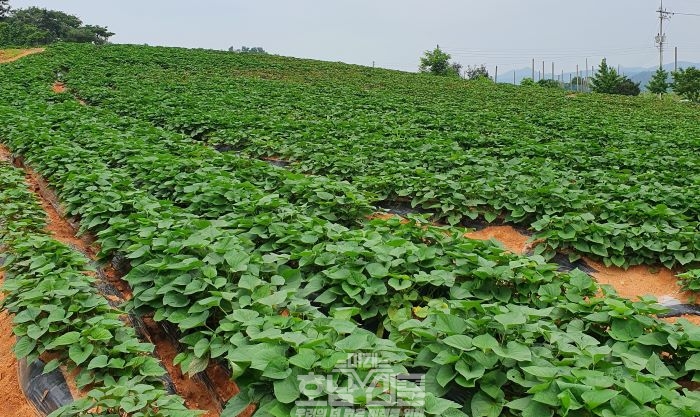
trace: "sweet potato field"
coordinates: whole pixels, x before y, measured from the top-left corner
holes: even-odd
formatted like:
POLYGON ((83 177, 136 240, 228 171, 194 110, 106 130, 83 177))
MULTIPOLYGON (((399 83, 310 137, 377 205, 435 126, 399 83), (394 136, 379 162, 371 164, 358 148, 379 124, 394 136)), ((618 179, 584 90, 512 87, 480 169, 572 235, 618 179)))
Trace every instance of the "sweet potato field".
MULTIPOLYGON (((700 109, 646 98, 629 99, 457 81, 361 67, 268 56, 134 46, 58 45, 0 68, 0 142, 51 185, 65 211, 99 247, 98 262, 120 261, 132 298, 118 309, 110 308, 87 273, 90 263, 40 233, 43 221, 16 168, 0 164, 0 237, 6 257, 5 308, 15 315, 16 355, 32 360, 48 353, 78 371, 77 385, 87 388, 84 398, 55 412, 52 416, 193 416, 198 413, 162 385, 163 368, 149 354, 154 350, 118 320, 123 311, 170 325, 176 330, 181 348, 173 363, 192 377, 216 364, 225 368, 240 390, 220 412, 227 417, 253 412, 256 417, 305 415, 299 400, 326 401, 335 394, 328 386, 311 394, 299 384, 305 377, 333 375, 335 388, 349 383, 334 368, 356 353, 380 353, 395 373, 425 375, 421 415, 489 417, 698 416, 700 394, 693 389, 700 380, 700 328, 683 319, 672 324, 655 317, 667 311, 651 297, 624 299, 580 270, 562 272, 548 259, 561 252, 574 261, 585 255, 621 267, 644 264, 677 268, 691 286, 700 262, 700 109), (518 225, 532 230, 533 253, 514 255, 493 242, 465 238, 465 228, 474 220, 518 225), (376 216, 386 206, 416 212, 402 217, 376 216), (63 93, 51 91, 57 80, 65 85, 63 93), (289 162, 284 169, 264 159, 289 162)), ((355 415, 382 415, 362 389, 344 398, 355 415)), ((389 397, 388 387, 376 385, 371 394, 377 398, 389 397)))

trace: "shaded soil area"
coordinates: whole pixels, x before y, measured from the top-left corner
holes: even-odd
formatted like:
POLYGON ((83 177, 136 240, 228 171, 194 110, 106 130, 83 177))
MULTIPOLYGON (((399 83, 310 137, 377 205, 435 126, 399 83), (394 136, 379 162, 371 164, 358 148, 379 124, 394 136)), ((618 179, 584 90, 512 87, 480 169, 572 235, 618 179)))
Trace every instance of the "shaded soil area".
POLYGON ((43 52, 46 48, 32 48, 34 49, 18 50, 0 50, 0 63, 7 63, 15 61, 29 55, 38 53, 43 52))
POLYGON ((175 386, 178 393, 184 397, 188 408, 206 411, 203 417, 219 417, 221 410, 220 405, 217 400, 211 397, 206 387, 198 381, 182 373, 179 367, 173 364, 175 356, 178 354, 177 348, 170 343, 167 337, 157 324, 151 318, 144 318, 144 322, 155 346, 156 356, 160 358, 175 386))
POLYGON ((31 169, 25 167, 27 185, 31 191, 35 194, 47 216, 47 225, 46 229, 55 240, 70 246, 94 260, 98 251, 94 244, 94 240, 86 236, 80 237, 76 237, 74 227, 58 212, 59 208, 56 196, 41 177, 31 169))

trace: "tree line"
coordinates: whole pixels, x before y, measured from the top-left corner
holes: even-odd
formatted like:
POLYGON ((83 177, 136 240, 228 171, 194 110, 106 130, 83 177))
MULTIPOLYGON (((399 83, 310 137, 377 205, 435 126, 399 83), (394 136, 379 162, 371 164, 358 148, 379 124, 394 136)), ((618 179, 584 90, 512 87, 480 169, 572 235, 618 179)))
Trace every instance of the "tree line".
MULTIPOLYGON (((693 67, 681 69, 670 74, 662 68, 659 69, 646 87, 649 92, 660 95, 666 94, 671 90, 681 97, 690 101, 700 103, 700 70, 693 67), (668 81, 672 75, 673 81, 668 81)), ((620 74, 603 59, 596 72, 590 80, 590 85, 593 92, 600 93, 635 96, 641 93, 640 83, 635 83, 628 77, 620 74)), ((451 56, 440 49, 439 44, 433 51, 425 51, 420 60, 419 72, 441 76, 462 77, 462 64, 455 62, 451 62, 451 56)), ((464 78, 471 80, 482 79, 491 79, 485 65, 472 66, 468 67, 464 74, 464 78)), ((561 88, 561 84, 557 80, 543 79, 537 82, 527 77, 520 84, 524 86, 531 86, 536 85, 549 88, 561 88)), ((583 80, 577 77, 579 86, 583 80)))
POLYGON ((105 27, 92 25, 85 25, 80 18, 63 12, 34 7, 23 9, 12 9, 8 0, 0 0, 0 47, 32 47, 46 45, 61 41, 83 43, 105 44, 114 34, 105 27))

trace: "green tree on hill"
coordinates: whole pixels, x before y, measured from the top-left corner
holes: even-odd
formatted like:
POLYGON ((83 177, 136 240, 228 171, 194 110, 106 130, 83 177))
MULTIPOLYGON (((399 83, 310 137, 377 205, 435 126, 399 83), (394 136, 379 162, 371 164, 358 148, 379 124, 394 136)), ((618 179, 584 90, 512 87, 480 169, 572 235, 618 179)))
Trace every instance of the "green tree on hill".
POLYGON ((591 87, 594 92, 603 93, 612 93, 615 87, 621 80, 621 78, 615 69, 608 66, 607 61, 604 57, 601 63, 598 70, 591 79, 591 87))
POLYGON ((232 45, 229 49, 229 52, 242 53, 264 54, 268 54, 267 53, 262 47, 250 47, 244 46, 239 49, 235 49, 232 45))
POLYGON ((552 79, 542 79, 537 82, 539 86, 547 88, 561 88, 561 87, 560 83, 556 80, 552 79))
POLYGON ((9 0, 0 0, 0 21, 1 21, 6 18, 10 11, 9 0))
POLYGON ((674 81, 672 87, 674 92, 675 92, 686 99, 700 104, 700 70, 694 67, 690 67, 686 69, 681 69, 673 73, 673 77, 674 81))
POLYGON ((607 60, 604 58, 601 62, 598 70, 595 75, 591 78, 590 83, 592 91, 600 93, 627 95, 638 95, 641 91, 638 83, 635 83, 626 76, 621 76, 614 68, 607 66, 607 60))
POLYGON ((490 79, 489 73, 485 66, 486 65, 481 64, 483 65, 468 66, 466 73, 466 78, 470 80, 486 79, 490 79))
POLYGON ((419 70, 423 73, 430 73, 434 75, 445 76, 460 76, 459 71, 462 65, 450 63, 451 55, 441 50, 439 45, 432 51, 425 51, 424 55, 420 60, 419 70))
POLYGON ((662 68, 659 68, 654 75, 647 85, 647 90, 652 93, 660 95, 666 94, 670 86, 668 81, 669 73, 662 68))
POLYGON ((636 83, 627 77, 623 76, 617 85, 613 89, 612 94, 634 96, 638 96, 641 92, 640 83, 636 83))
POLYGON ((13 10, 0 23, 0 46, 33 46, 44 45, 60 41, 84 43, 104 44, 114 34, 105 27, 84 24, 78 17, 58 11, 43 9, 35 7, 30 8, 13 10))

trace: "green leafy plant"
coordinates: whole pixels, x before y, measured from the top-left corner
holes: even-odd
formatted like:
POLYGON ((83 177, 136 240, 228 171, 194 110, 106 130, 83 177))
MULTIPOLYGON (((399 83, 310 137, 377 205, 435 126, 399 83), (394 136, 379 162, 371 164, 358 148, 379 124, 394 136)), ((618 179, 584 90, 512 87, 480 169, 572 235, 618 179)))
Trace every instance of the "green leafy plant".
MULTIPOLYGON (((216 360, 224 364, 244 391, 227 405, 224 416, 233 416, 255 402, 258 416, 294 416, 300 375, 328 375, 337 364, 356 353, 385 353, 397 371, 426 374, 426 415, 531 416, 694 415, 700 404, 699 396, 681 385, 698 378, 699 328, 683 320, 671 325, 654 317, 667 311, 650 297, 627 301, 578 270, 562 274, 541 255, 516 256, 491 243, 466 239, 462 228, 432 226, 435 217, 457 224, 467 217, 532 225, 544 240, 537 250, 545 256, 561 249, 593 254, 618 265, 659 262, 690 265, 698 259, 696 203, 676 171, 695 172, 693 153, 673 153, 674 169, 666 168, 655 128, 625 108, 626 128, 582 125, 571 113, 553 114, 532 104, 540 119, 501 118, 495 108, 482 109, 478 121, 463 108, 451 110, 434 91, 464 95, 464 83, 380 72, 374 75, 393 88, 387 91, 360 70, 329 64, 313 64, 325 76, 308 75, 307 62, 267 56, 227 54, 212 59, 208 52, 115 46, 99 49, 63 44, 24 67, 0 70, 0 113, 8 120, 0 128, 0 138, 53 185, 67 209, 100 244, 102 259, 120 254, 130 263, 125 279, 133 291, 131 310, 177 327, 183 349, 174 362, 192 376, 216 360), (69 84, 93 106, 84 106, 43 89, 57 63, 70 63, 69 84), (385 220, 364 218, 373 200, 401 202, 434 214, 385 220), (292 160, 291 170, 326 174, 332 178, 304 176, 249 159, 245 156, 282 155, 292 160), (182 67, 208 72, 180 88, 170 82, 182 67), (204 145, 229 141, 244 154, 221 155, 204 145), (125 55, 154 71, 136 82, 125 55), (406 105, 405 87, 426 99, 425 109, 406 105), (339 86, 323 80, 329 73, 349 78, 339 86), (262 77, 260 62, 281 66, 262 77), (637 137, 626 132, 644 127, 652 131, 637 137)), ((80 413, 95 404, 106 413, 118 413, 115 394, 150 399, 151 388, 114 388, 106 376, 99 388, 64 412, 80 413)), ((86 354, 80 339, 87 330, 79 322, 76 330, 63 328, 60 343, 78 341, 73 355, 78 361, 86 354)), ((9 261, 43 279, 43 253, 25 252, 28 261, 9 261)), ((694 124, 681 122, 678 149, 692 149, 694 124)), ((477 84, 478 102, 503 95, 500 87, 477 84)), ((98 375, 120 364, 100 355, 89 360, 98 375)), ((149 373, 134 363, 134 372, 114 378, 119 386, 149 373)), ((564 93, 528 88, 519 99, 541 94, 569 100, 564 93)), ((61 262, 81 270, 76 259, 48 244, 61 262)), ((352 394, 351 405, 366 410, 366 399, 352 394)), ((134 407, 133 400, 119 400, 119 407, 134 407)), ((591 101, 610 111, 610 103, 591 101)), ((481 109, 468 100, 464 108, 481 109)))

